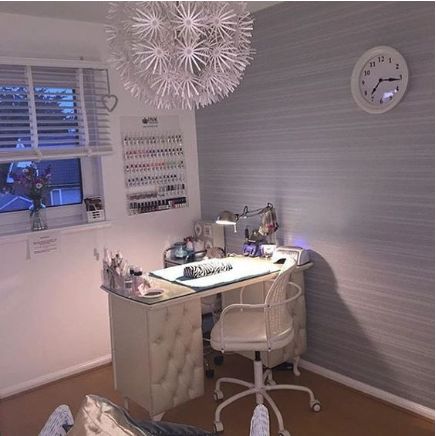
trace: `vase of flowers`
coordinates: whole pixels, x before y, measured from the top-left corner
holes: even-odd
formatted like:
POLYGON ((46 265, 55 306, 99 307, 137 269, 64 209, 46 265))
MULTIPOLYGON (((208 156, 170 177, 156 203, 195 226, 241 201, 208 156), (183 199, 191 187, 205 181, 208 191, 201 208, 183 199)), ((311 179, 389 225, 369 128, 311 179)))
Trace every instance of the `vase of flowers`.
POLYGON ((48 228, 47 224, 46 207, 42 200, 36 198, 32 200, 32 204, 29 208, 30 214, 30 220, 31 230, 34 231, 45 230, 48 228))
POLYGON ((15 185, 25 191, 25 195, 32 201, 30 208, 29 206, 31 230, 36 231, 47 229, 46 207, 43 201, 43 196, 51 178, 51 167, 49 166, 43 171, 41 172, 34 163, 24 167, 20 173, 12 173, 11 175, 14 181, 15 185))

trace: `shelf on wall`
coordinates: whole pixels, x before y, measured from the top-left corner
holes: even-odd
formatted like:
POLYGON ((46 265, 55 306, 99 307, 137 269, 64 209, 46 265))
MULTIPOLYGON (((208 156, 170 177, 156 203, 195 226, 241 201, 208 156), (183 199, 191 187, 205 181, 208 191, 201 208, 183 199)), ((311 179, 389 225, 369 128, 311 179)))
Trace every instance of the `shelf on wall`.
POLYGON ((22 241, 26 241, 30 235, 49 233, 49 232, 58 231, 63 234, 77 233, 78 232, 96 230, 111 227, 111 221, 99 221, 101 222, 89 223, 83 223, 64 226, 55 226, 48 229, 35 232, 33 231, 16 232, 4 233, 0 233, 0 244, 16 242, 22 241))
POLYGON ((170 115, 171 116, 135 117, 121 117, 121 122, 125 183, 128 214, 132 216, 140 214, 164 211, 188 206, 186 160, 183 137, 180 127, 178 116, 170 115))

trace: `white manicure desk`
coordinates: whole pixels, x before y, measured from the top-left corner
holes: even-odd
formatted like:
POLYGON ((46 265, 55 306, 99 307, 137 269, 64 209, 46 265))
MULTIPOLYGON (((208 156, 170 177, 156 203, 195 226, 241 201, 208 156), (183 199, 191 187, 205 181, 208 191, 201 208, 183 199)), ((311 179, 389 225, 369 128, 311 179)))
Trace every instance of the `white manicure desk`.
MULTIPOLYGON (((212 288, 199 290, 195 285, 200 279, 190 280, 182 284, 176 277, 180 275, 180 267, 169 268, 164 271, 170 278, 165 279, 156 277, 152 277, 152 286, 165 289, 165 294, 154 299, 124 295, 122 291, 102 287, 108 294, 109 301, 112 357, 116 390, 120 392, 128 407, 128 399, 132 400, 147 410, 153 419, 160 420, 165 412, 180 404, 203 395, 204 391, 203 348, 201 325, 201 298, 222 293, 224 306, 239 301, 240 295, 239 289, 244 288, 244 302, 253 303, 262 301, 269 287, 266 283, 274 279, 281 266, 264 259, 240 257, 232 257, 233 270, 232 283, 216 283, 212 288), (239 271, 241 271, 241 279, 233 280, 239 271)), ((304 293, 291 307, 294 318, 295 339, 286 349, 264 354, 261 359, 271 367, 287 361, 294 363, 294 372, 298 374, 297 364, 300 356, 306 350, 306 324, 304 293)), ((312 262, 296 268, 290 280, 304 288, 304 271, 312 266, 312 262)), ((164 270, 154 272, 158 274, 164 270)), ((289 293, 293 292, 290 286, 289 293)))

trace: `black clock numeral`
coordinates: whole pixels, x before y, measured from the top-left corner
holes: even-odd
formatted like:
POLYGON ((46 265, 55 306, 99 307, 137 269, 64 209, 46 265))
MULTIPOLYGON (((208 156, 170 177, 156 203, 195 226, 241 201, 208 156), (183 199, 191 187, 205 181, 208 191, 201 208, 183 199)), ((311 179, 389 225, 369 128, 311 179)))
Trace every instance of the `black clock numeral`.
POLYGON ((365 89, 364 94, 366 97, 368 93, 367 94, 367 90, 366 91, 365 89))
POLYGON ((389 57, 389 63, 392 63, 392 59, 393 58, 389 57))
POLYGON ((399 69, 399 65, 397 62, 396 67, 395 69, 398 70, 399 69))
POLYGON ((399 90, 399 86, 397 86, 396 89, 397 93, 399 90))
POLYGON ((400 80, 402 80, 402 74, 399 75, 400 80))
POLYGON ((364 79, 363 81, 362 79, 362 85, 366 84, 365 83, 364 79))
POLYGON ((383 55, 378 57, 378 61, 379 63, 383 63, 385 60, 384 56, 383 55))
POLYGON ((370 67, 375 67, 375 61, 371 61, 370 63, 370 67))
POLYGON ((364 76, 369 76, 370 74, 370 70, 365 70, 364 72, 364 76))
POLYGON ((383 99, 380 99, 379 103, 382 104, 383 104, 383 99))

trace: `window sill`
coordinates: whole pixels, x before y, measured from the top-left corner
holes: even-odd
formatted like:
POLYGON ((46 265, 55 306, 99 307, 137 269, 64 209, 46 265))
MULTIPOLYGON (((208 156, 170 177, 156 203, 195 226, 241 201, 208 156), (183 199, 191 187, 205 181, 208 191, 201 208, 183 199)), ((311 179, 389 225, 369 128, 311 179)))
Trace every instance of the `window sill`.
POLYGON ((43 234, 55 231, 57 231, 63 234, 77 233, 78 232, 94 230, 111 227, 111 221, 99 221, 101 222, 89 223, 74 224, 66 226, 54 226, 48 229, 35 232, 31 231, 4 233, 0 233, 0 244, 16 242, 22 241, 26 241, 31 235, 39 234, 43 234))

